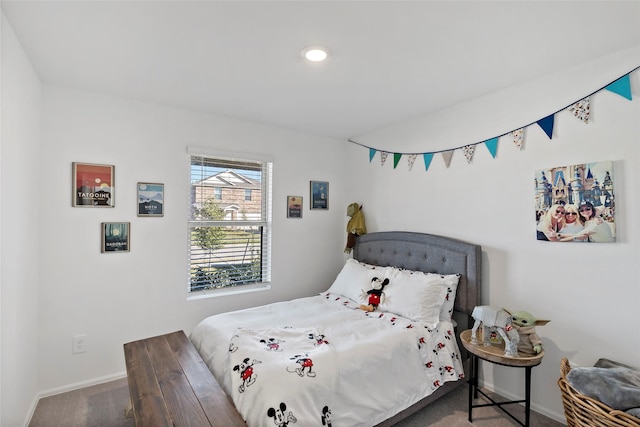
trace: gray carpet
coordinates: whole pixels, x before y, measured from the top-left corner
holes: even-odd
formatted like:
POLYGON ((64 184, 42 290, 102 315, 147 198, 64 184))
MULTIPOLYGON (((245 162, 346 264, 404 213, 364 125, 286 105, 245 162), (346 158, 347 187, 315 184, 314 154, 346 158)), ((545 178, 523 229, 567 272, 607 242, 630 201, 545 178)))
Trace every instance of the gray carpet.
MULTIPOLYGON (((130 427, 134 425, 132 418, 126 418, 124 410, 129 398, 127 380, 123 378, 118 380, 41 399, 36 408, 29 427, 130 427)), ((498 409, 494 407, 477 408, 473 410, 473 423, 469 423, 467 410, 468 400, 468 386, 463 386, 396 425, 396 427, 466 427, 470 426, 483 427, 509 427, 519 425, 498 409)), ((563 424, 532 411, 530 426, 535 427, 561 427, 563 424)), ((524 408, 520 405, 509 405, 508 409, 520 419, 524 420, 524 408)), ((493 398, 499 401, 499 396, 493 398)))

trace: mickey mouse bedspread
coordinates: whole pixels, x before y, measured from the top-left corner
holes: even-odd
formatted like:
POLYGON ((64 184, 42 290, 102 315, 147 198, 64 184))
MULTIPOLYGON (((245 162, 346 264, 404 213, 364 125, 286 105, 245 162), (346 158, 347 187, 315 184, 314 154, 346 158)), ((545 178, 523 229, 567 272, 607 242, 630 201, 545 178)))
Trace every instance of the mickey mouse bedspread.
POLYGON ((190 337, 194 345, 226 393, 234 398, 234 402, 250 427, 280 425, 369 427, 384 421, 430 394, 446 382, 462 379, 464 374, 451 322, 440 322, 434 330, 425 325, 387 312, 367 313, 358 309, 359 303, 343 297, 326 293, 319 296, 305 298, 212 316, 204 320, 195 328, 190 337), (254 414, 245 413, 243 407, 256 407, 254 414))
POLYGON ((336 371, 334 354, 330 344, 317 328, 272 328, 260 330, 237 329, 230 343, 229 367, 231 371, 232 397, 237 409, 250 426, 276 425, 281 426, 290 423, 307 426, 319 425, 324 420, 325 424, 331 420, 331 410, 335 393, 336 371))

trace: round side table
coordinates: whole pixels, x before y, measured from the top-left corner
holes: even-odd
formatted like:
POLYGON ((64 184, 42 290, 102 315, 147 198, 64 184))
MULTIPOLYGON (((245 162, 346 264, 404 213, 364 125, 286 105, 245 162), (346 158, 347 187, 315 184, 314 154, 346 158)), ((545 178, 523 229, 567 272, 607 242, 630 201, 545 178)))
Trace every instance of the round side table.
POLYGON ((482 341, 482 332, 480 327, 477 332, 477 338, 478 344, 471 344, 471 330, 466 330, 460 333, 460 338, 462 343, 466 350, 470 353, 471 359, 471 376, 469 380, 469 393, 468 420, 472 423, 472 412, 473 408, 490 406, 496 406, 505 413, 521 425, 525 427, 529 427, 530 417, 530 409, 531 369, 540 364, 544 355, 544 350, 533 356, 504 356, 504 344, 485 346, 482 341), (478 388, 478 362, 481 359, 492 363, 505 366, 525 369, 525 400, 514 400, 502 402, 496 402, 488 395, 478 388), (516 403, 525 403, 525 421, 523 422, 501 406, 516 403), (492 403, 473 405, 473 399, 478 399, 478 392, 492 403))

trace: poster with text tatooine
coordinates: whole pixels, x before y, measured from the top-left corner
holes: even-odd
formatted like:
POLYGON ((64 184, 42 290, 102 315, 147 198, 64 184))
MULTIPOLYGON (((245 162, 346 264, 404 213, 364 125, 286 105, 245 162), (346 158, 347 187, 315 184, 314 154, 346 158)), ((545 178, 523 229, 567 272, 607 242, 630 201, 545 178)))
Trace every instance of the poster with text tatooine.
POLYGON ((616 241, 614 175, 612 161, 604 161, 543 169, 535 171, 535 211, 537 240, 555 242, 590 243, 612 243, 616 241))
POLYGON ((90 164, 86 163, 72 162, 73 178, 73 183, 72 206, 77 207, 81 206, 90 207, 115 207, 114 192, 115 188, 114 181, 114 166, 110 165, 90 164))

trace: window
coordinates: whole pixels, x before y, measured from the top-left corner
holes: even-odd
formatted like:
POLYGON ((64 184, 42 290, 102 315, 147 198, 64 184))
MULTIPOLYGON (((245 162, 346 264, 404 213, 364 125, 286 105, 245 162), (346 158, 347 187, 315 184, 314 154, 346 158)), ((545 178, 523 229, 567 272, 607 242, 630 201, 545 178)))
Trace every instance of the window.
POLYGON ((272 166, 270 162, 229 159, 192 154, 190 158, 190 183, 189 252, 190 256, 189 291, 193 292, 232 287, 261 284, 270 281, 270 246, 271 226, 270 179, 272 166), (247 192, 252 196, 247 198, 247 192))

